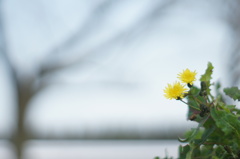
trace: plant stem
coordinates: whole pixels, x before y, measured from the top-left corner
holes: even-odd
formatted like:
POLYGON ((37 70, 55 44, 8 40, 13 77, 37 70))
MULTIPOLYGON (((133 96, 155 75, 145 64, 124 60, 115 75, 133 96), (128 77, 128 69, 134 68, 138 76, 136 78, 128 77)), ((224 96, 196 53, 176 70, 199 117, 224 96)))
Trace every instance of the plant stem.
POLYGON ((186 102, 181 99, 180 100, 180 101, 192 108, 200 111, 201 110, 197 108, 192 106, 186 102))

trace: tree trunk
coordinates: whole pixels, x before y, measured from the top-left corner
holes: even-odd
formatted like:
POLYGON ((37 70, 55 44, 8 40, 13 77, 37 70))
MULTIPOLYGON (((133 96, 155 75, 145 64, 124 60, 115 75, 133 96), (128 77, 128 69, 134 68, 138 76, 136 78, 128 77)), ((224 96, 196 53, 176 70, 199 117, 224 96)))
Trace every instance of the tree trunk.
POLYGON ((13 145, 15 146, 15 150, 17 159, 23 159, 24 144, 25 142, 28 138, 28 134, 25 127, 25 123, 26 111, 28 106, 29 100, 30 100, 32 96, 31 85, 32 82, 29 81, 19 82, 20 81, 19 79, 17 86, 17 100, 18 98, 17 105, 17 109, 16 116, 17 114, 16 121, 16 128, 13 138, 13 145))

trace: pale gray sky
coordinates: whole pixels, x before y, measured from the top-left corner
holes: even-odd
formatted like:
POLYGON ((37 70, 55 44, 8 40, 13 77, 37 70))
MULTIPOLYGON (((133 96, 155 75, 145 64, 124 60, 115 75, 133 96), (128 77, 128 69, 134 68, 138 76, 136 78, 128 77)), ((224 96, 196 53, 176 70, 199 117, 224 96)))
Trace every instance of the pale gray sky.
MULTIPOLYGON (((104 50, 94 50, 99 54, 83 60, 87 65, 74 67, 58 73, 51 81, 52 85, 35 97, 31 102, 27 117, 27 122, 34 130, 43 134, 53 133, 62 134, 71 131, 77 131, 82 134, 87 130, 98 132, 104 129, 135 128, 142 131, 158 128, 185 127, 192 123, 186 121, 187 106, 177 101, 171 101, 163 98, 163 90, 166 85, 175 81, 177 74, 186 68, 198 71, 198 77, 203 74, 208 62, 211 61, 215 67, 214 74, 214 80, 220 80, 226 82, 225 74, 226 60, 228 56, 226 42, 228 38, 228 28, 219 18, 213 8, 206 3, 186 1, 175 4, 170 9, 164 11, 163 16, 150 25, 146 31, 143 26, 136 29, 123 40, 104 50)), ((22 1, 10 0, 4 3, 6 32, 9 44, 10 56, 21 72, 31 74, 46 57, 48 52, 54 47, 61 43, 85 24, 90 16, 94 7, 102 1, 82 1, 74 0, 68 1, 46 0, 42 1, 38 0, 33 1, 27 0, 22 1)), ((71 60, 78 56, 90 52, 102 42, 122 32, 123 33, 153 7, 156 1, 138 0, 125 1, 113 3, 106 12, 106 16, 93 24, 94 26, 91 32, 79 40, 79 44, 65 50, 59 50, 61 55, 54 57, 64 60, 71 60)), ((13 99, 10 95, 11 91, 2 59, 1 61, 0 73, 2 77, 0 83, 0 94, 2 98, 0 102, 0 117, 5 120, 0 120, 0 129, 4 132, 8 132, 10 123, 13 122, 13 99)))

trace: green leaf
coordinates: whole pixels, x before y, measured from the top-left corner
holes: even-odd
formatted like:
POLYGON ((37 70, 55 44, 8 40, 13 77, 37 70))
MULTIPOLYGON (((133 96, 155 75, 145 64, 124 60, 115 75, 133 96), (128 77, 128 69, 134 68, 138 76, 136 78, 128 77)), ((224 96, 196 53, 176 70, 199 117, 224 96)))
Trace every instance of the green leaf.
POLYGON ((239 145, 240 137, 240 122, 236 116, 230 112, 227 112, 223 110, 217 110, 217 108, 213 107, 212 107, 210 112, 213 119, 216 123, 217 127, 221 129, 226 135, 231 134, 235 135, 236 138, 239 145))
POLYGON ((232 110, 236 108, 236 105, 225 105, 226 108, 230 110, 232 110))
POLYGON ((212 77, 213 68, 214 68, 212 64, 212 63, 209 62, 208 65, 207 70, 206 68, 205 74, 202 75, 200 79, 200 81, 205 81, 206 82, 211 80, 212 79, 211 75, 212 77))
POLYGON ((201 77, 200 80, 201 82, 205 82, 207 88, 206 89, 207 94, 210 95, 210 90, 211 92, 210 88, 211 84, 210 81, 212 78, 213 68, 214 68, 212 64, 212 63, 209 62, 207 68, 205 72, 201 77))
POLYGON ((237 106, 233 105, 227 105, 224 103, 220 101, 218 103, 219 108, 220 108, 226 111, 226 112, 230 112, 229 113, 236 109, 235 107, 237 106))
MULTIPOLYGON (((198 95, 200 90, 200 89, 194 86, 192 87, 191 88, 189 92, 189 95, 187 96, 188 110, 187 119, 191 119, 189 118, 194 114, 199 114, 200 112, 200 110, 198 102, 195 100, 198 100, 202 102, 205 102, 205 99, 202 97, 198 95)), ((194 121, 198 122, 199 124, 200 120, 198 119, 198 115, 197 117, 194 121)))
POLYGON ((201 136, 202 132, 200 130, 201 127, 203 127, 203 125, 207 120, 209 117, 210 116, 205 116, 201 121, 200 123, 199 121, 198 127, 196 129, 192 129, 192 131, 190 135, 185 139, 178 138, 179 141, 182 142, 190 142, 194 139, 199 138, 197 137, 201 136))
POLYGON ((185 145, 185 146, 180 145, 179 148, 179 159, 186 159, 187 155, 190 150, 190 146, 189 145, 185 145))
POLYGON ((196 143, 198 145, 199 145, 203 144, 214 131, 216 128, 217 127, 213 126, 205 130, 203 134, 202 135, 201 139, 200 140, 196 140, 195 144, 196 143))
POLYGON ((225 94, 232 98, 232 99, 240 101, 240 89, 239 91, 238 87, 233 87, 229 88, 225 88, 224 90, 225 94))
POLYGON ((192 159, 192 153, 194 152, 190 151, 189 151, 186 156, 186 159, 192 159))

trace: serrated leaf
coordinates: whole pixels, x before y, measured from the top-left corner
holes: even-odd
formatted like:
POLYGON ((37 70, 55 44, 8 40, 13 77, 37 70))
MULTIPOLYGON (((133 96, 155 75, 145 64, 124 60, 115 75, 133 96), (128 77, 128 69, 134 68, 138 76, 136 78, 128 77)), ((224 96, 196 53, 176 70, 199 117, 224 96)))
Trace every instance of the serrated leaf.
POLYGON ((240 101, 240 89, 239 91, 238 87, 233 87, 229 88, 225 88, 224 90, 225 94, 232 98, 232 99, 240 101))
POLYGON ((212 79, 211 75, 212 77, 213 68, 214 68, 211 62, 209 62, 207 68, 205 72, 206 73, 202 75, 200 79, 200 81, 205 81, 206 82, 211 80, 212 79))
POLYGON ((213 119, 216 123, 217 127, 221 129, 226 135, 234 133, 232 134, 236 135, 236 139, 239 141, 235 141, 239 143, 240 137, 240 122, 237 117, 230 112, 227 112, 223 110, 218 110, 214 107, 212 107, 210 112, 213 119))
MULTIPOLYGON (((207 68, 205 72, 201 77, 200 80, 201 82, 205 82, 206 84, 207 89, 206 90, 207 94, 210 95, 210 91, 211 91, 210 87, 211 85, 210 80, 212 79, 212 75, 214 67, 213 67, 212 63, 209 62, 207 68)), ((213 98, 212 95, 211 97, 213 98)))

